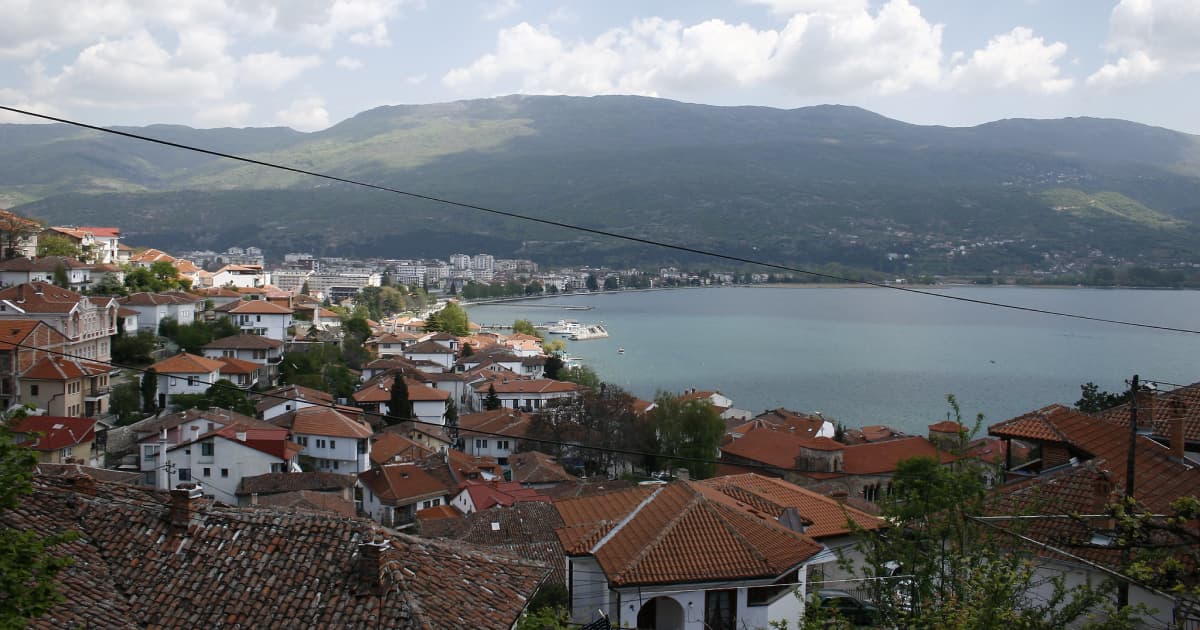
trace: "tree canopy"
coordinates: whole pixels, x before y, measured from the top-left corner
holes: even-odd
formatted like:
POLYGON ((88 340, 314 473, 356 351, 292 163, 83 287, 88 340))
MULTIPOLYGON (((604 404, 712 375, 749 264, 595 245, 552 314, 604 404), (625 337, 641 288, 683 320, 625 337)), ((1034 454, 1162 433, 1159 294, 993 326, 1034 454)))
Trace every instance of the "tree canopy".
POLYGON ((466 311, 455 302, 448 302, 444 308, 430 315, 425 321, 425 331, 446 332, 458 336, 466 336, 470 334, 469 321, 466 311))
POLYGON ((80 247, 67 237, 55 234, 43 234, 38 238, 37 253, 38 257, 59 256, 78 259, 83 255, 80 247))
POLYGON ((673 394, 663 392, 655 398, 655 407, 649 412, 649 418, 657 436, 657 451, 659 455, 659 466, 663 468, 686 467, 692 477, 702 479, 712 476, 715 472, 720 440, 725 431, 725 425, 715 408, 707 400, 691 399, 685 400, 673 394))

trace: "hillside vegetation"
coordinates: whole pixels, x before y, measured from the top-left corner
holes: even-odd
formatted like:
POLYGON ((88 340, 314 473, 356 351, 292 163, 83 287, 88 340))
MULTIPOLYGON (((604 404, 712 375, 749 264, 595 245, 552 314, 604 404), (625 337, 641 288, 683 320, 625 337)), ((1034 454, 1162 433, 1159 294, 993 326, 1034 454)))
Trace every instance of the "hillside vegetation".
MULTIPOLYGON (((1198 137, 1114 119, 1008 120, 967 128, 909 125, 854 107, 824 106, 785 110, 757 107, 715 107, 638 97, 510 97, 441 104, 377 107, 320 132, 305 134, 282 128, 197 130, 176 126, 150 126, 138 133, 504 210, 752 257, 798 264, 843 263, 887 272, 1016 269, 1094 251, 1155 264, 1196 259, 1200 246, 1195 220, 1200 216, 1200 141, 1198 137), (950 243, 973 251, 948 255, 950 243)), ((20 212, 63 223, 105 222, 122 225, 130 242, 173 248, 259 244, 274 256, 296 249, 349 255, 444 256, 454 249, 533 257, 549 262, 670 263, 681 259, 669 252, 415 200, 57 125, 0 125, 0 198, 20 212)))

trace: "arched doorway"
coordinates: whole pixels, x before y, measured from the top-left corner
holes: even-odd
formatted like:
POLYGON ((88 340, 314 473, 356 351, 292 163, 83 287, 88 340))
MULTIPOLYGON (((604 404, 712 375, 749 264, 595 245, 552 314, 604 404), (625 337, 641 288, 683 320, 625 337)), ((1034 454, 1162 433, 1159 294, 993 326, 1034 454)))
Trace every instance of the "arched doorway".
POLYGON ((683 608, 677 601, 669 597, 659 596, 646 601, 638 612, 637 619, 637 629, 642 630, 680 630, 684 628, 685 618, 683 608))

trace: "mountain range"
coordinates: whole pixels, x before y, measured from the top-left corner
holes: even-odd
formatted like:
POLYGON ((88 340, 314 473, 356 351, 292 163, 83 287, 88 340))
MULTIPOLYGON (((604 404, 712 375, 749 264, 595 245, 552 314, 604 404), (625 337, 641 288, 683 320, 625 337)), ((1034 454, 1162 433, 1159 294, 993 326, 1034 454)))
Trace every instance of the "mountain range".
MULTIPOLYGON (((716 107, 634 96, 575 97, 512 96, 441 104, 378 107, 322 131, 307 134, 284 128, 207 129, 160 125, 120 130, 481 206, 788 265, 838 263, 890 272, 1027 269, 1074 261, 1129 261, 1159 264, 1200 261, 1200 137, 1120 120, 1077 118, 1046 120, 1013 119, 960 128, 906 124, 856 107, 829 105, 786 110, 761 107, 716 107)), ((275 258, 290 250, 332 255, 411 258, 481 251, 562 263, 663 264, 690 260, 675 252, 391 194, 63 125, 0 125, 0 206, 57 224, 120 225, 128 243, 178 250, 258 245, 275 258)))

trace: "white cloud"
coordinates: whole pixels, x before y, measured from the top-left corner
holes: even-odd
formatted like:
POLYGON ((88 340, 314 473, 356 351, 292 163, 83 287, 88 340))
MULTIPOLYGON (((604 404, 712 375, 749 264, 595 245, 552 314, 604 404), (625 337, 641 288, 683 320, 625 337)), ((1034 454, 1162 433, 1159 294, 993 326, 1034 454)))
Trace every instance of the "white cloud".
POLYGON ((304 72, 320 65, 320 58, 313 55, 294 57, 285 56, 277 52, 259 53, 247 55, 240 60, 238 77, 241 82, 248 85, 261 85, 272 89, 276 89, 298 77, 304 72))
POLYGON ((242 127, 253 110, 253 105, 246 102, 236 102, 208 105, 196 111, 194 117, 198 125, 205 128, 226 127, 242 127))
POLYGON ((891 0, 873 14, 863 6, 853 10, 801 13, 792 16, 782 30, 759 30, 746 24, 732 24, 716 19, 689 26, 659 18, 638 19, 626 27, 612 29, 589 41, 565 42, 544 26, 536 27, 525 22, 498 32, 496 50, 443 75, 443 83, 451 88, 464 88, 516 79, 521 92, 584 94, 621 93, 691 95, 734 86, 776 85, 804 94, 840 94, 859 91, 888 93, 937 84, 941 75, 941 25, 932 25, 906 0, 891 0))
POLYGON ((1143 83, 1150 80, 1162 72, 1163 64, 1144 51, 1136 50, 1126 56, 1121 57, 1118 61, 1104 65, 1086 79, 1086 84, 1091 87, 1106 89, 1132 84, 1143 83))
POLYGON ((1184 74, 1200 72, 1200 39, 1196 35, 1200 30, 1200 3, 1190 0, 1122 0, 1113 10, 1110 17, 1109 49, 1120 54, 1117 61, 1106 64, 1086 79, 1089 86, 1106 88, 1147 81, 1161 74, 1184 74))
POLYGON ((417 85, 421 84, 425 82, 427 78, 427 74, 421 74, 417 75, 409 76, 405 78, 405 82, 410 85, 417 85))
POLYGON ((1072 87, 1074 80, 1060 76, 1059 59, 1067 52, 1067 46, 1061 42, 1047 44, 1042 37, 1035 37, 1031 28, 1017 27, 1010 32, 992 37, 984 48, 976 50, 965 61, 954 66, 950 72, 949 82, 952 86, 966 90, 990 90, 1015 88, 1034 93, 1051 94, 1064 92, 1072 87))
POLYGON ((779 15, 788 16, 799 14, 828 13, 854 13, 865 9, 867 5, 866 0, 742 0, 747 4, 766 5, 771 12, 779 15))
POLYGON ((330 121, 328 112, 325 108, 323 99, 316 97, 310 97, 293 101, 288 108, 277 112, 275 118, 278 123, 300 131, 316 131, 330 127, 330 121))
POLYGON ((483 16, 485 20, 492 21, 500 19, 516 11, 520 6, 517 0, 494 0, 489 6, 485 6, 483 16))
POLYGON ((359 59, 346 56, 342 56, 337 59, 335 63, 337 67, 349 70, 357 70, 364 67, 364 62, 359 59))

